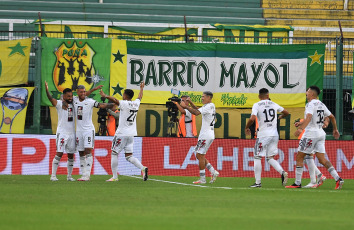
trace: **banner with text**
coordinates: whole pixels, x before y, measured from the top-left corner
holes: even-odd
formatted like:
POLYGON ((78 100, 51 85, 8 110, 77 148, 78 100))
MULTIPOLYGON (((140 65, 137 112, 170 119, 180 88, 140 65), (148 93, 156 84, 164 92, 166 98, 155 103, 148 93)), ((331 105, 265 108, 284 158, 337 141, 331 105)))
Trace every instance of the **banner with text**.
MULTIPOLYGON (((42 81, 41 104, 47 106, 52 106, 46 95, 44 83, 46 81, 48 82, 49 90, 55 99, 59 99, 64 89, 69 88, 75 91, 79 85, 84 85, 87 91, 98 85, 103 85, 103 90, 108 92, 109 86, 111 39, 67 39, 41 38, 41 44, 43 49, 42 54, 41 72, 42 76, 42 81)), ((101 101, 99 92, 89 95, 97 101, 101 101)))
POLYGON ((32 93, 35 87, 23 87, 21 88, 0 88, 0 100, 1 104, 0 119, 1 123, 0 128, 0 133, 24 133, 25 122, 26 120, 27 106, 32 93))
POLYGON ((138 91, 140 82, 145 81, 144 97, 141 103, 156 104, 164 104, 171 95, 171 87, 180 90, 182 94, 191 95, 192 101, 200 105, 202 92, 208 90, 214 93, 213 101, 217 107, 251 107, 258 100, 258 90, 264 87, 269 89, 272 94, 271 98, 284 107, 301 107, 305 105, 305 90, 310 85, 316 85, 323 89, 323 77, 325 44, 307 45, 242 45, 228 44, 160 43, 112 40, 111 71, 111 94, 120 99, 122 98, 121 89, 128 88, 138 91))
POLYGON ((9 41, 0 41, 0 86, 10 86, 24 84, 28 83, 28 75, 30 54, 32 38, 28 38, 26 39, 15 40, 9 41))
MULTIPOLYGON (((193 150, 197 140, 196 138, 173 138, 135 137, 134 142, 134 155, 145 165, 149 168, 149 174, 152 176, 156 175, 171 176, 199 176, 198 161, 195 157, 193 150)), ((2 135, 0 138, 0 145, 4 147, 0 149, 0 174, 43 175, 49 175, 51 172, 52 161, 56 153, 56 141, 54 135, 2 135)), ((254 177, 253 160, 253 147, 256 140, 216 139, 212 144, 207 153, 206 157, 210 162, 220 173, 220 177, 254 177)), ((328 157, 343 179, 354 179, 354 160, 353 141, 326 141, 326 149, 328 157)), ((111 142, 113 137, 96 137, 93 155, 94 159, 92 173, 94 175, 106 175, 111 174, 111 168, 110 164, 111 156, 111 142)), ((295 157, 298 145, 298 140, 279 140, 279 150, 276 158, 283 167, 285 171, 289 172, 289 177, 294 179, 295 173, 295 157)), ((134 165, 125 160, 124 154, 119 154, 118 173, 121 175, 139 175, 142 173, 134 165)), ((269 177, 280 178, 279 173, 263 161, 263 165, 262 177, 269 177)), ((65 153, 59 165, 58 174, 67 174, 67 157, 65 153)), ((79 157, 76 152, 73 173, 75 175, 79 174, 79 157)), ((329 172, 315 160, 315 161, 321 172, 328 178, 332 178, 329 172)), ((308 173, 304 171, 304 177, 308 178, 308 173)))

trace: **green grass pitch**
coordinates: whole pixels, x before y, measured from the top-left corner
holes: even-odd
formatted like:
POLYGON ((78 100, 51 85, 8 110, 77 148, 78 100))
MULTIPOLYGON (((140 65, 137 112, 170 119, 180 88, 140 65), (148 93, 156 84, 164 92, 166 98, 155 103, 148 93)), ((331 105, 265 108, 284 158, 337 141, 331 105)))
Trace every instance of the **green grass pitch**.
MULTIPOLYGON (((98 229, 176 229, 180 230, 189 229, 315 229, 354 229, 354 185, 353 180, 345 180, 343 189, 338 191, 334 190, 334 179, 328 179, 319 189, 285 189, 280 184, 280 179, 262 178, 262 188, 251 189, 247 187, 255 182, 253 178, 219 178, 213 185, 207 184, 203 188, 189 185, 197 177, 170 177, 150 176, 151 180, 145 182, 140 179, 120 175, 120 182, 104 182, 110 176, 92 176, 90 182, 68 182, 65 175, 58 175, 59 181, 51 182, 48 176, 34 176, 0 175, 0 230, 25 229, 58 229, 62 230, 71 229, 79 230, 98 229), (182 184, 167 183, 162 181, 178 182, 182 184)), ((293 183, 294 179, 289 179, 289 184, 293 183)), ((308 179, 304 179, 303 184, 307 184, 308 179)))

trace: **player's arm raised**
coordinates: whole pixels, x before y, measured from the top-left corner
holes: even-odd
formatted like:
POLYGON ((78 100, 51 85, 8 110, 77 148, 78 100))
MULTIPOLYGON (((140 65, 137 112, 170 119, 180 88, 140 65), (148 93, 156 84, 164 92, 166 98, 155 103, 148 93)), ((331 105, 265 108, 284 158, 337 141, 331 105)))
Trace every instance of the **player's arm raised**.
POLYGON ((108 99, 112 102, 114 103, 100 103, 100 108, 106 108, 110 109, 113 108, 114 104, 117 104, 119 107, 119 100, 118 100, 112 96, 109 96, 104 93, 102 89, 101 89, 99 93, 100 93, 101 97, 107 98, 108 99), (105 107, 101 107, 101 105, 103 106, 107 106, 105 107))
POLYGON ((103 86, 104 85, 99 85, 95 87, 88 91, 86 91, 86 95, 87 97, 93 92, 97 90, 102 88, 103 86))
POLYGON ((199 110, 188 106, 182 101, 180 105, 183 109, 186 109, 191 113, 197 116, 201 114, 199 110))
POLYGON ((173 103, 177 106, 178 110, 182 113, 180 114, 186 114, 186 112, 181 106, 179 103, 174 101, 173 103))
POLYGON ((281 119, 289 115, 289 113, 285 108, 281 113, 281 115, 277 118, 280 119, 281 119))
POLYGON ((198 106, 197 108, 191 100, 189 96, 186 100, 187 100, 192 108, 198 110, 198 106))
POLYGON ((245 130, 246 135, 251 135, 251 132, 249 128, 255 121, 257 118, 255 115, 251 115, 250 119, 248 120, 246 125, 245 130))
POLYGON ((141 102, 143 95, 143 90, 145 85, 144 82, 141 82, 140 85, 140 91, 138 97, 138 98, 141 102))
POLYGON ((57 104, 57 100, 53 98, 49 91, 48 86, 48 84, 45 80, 45 85, 46 93, 48 98, 51 102, 53 106, 56 106, 57 104))

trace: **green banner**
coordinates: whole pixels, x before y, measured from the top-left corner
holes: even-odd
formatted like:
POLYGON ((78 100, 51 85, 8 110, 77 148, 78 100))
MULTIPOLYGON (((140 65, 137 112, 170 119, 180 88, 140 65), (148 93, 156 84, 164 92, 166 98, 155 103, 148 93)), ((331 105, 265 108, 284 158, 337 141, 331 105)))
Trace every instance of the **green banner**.
MULTIPOLYGON (((245 45, 213 43, 209 44, 163 43, 126 41, 113 40, 112 45, 112 52, 121 57, 117 62, 112 56, 111 63, 111 85, 117 88, 128 88, 139 91, 138 83, 144 80, 145 84, 143 103, 154 104, 164 104, 171 95, 171 88, 180 90, 182 94, 190 95, 192 101, 201 106, 202 92, 208 90, 214 93, 213 101, 217 107, 231 107, 248 108, 258 101, 258 90, 264 87, 269 89, 273 100, 285 107, 300 107, 305 106, 306 97, 305 93, 308 86, 316 85, 322 89, 323 81, 325 44, 309 45, 245 45)), ((115 97, 121 98, 120 94, 111 90, 115 97)))
MULTIPOLYGON (((111 39, 67 39, 41 38, 41 44, 43 49, 42 54, 41 70, 42 80, 42 97, 41 104, 45 106, 52 106, 46 95, 45 91, 44 82, 48 81, 49 90, 52 94, 54 98, 59 99, 64 89, 69 88, 73 90, 75 95, 78 85, 84 85, 87 91, 98 85, 103 85, 103 90, 107 92, 109 89, 111 45, 111 39)), ((100 95, 97 93, 89 95, 96 100, 100 102, 100 95)))

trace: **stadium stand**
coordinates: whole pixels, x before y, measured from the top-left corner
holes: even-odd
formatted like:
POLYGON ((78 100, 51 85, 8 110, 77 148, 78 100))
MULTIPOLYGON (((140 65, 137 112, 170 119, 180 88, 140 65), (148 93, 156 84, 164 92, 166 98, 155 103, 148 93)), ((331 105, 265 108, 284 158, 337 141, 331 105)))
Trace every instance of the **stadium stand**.
MULTIPOLYGON (((261 0, 229 0, 218 2, 207 0, 186 1, 186 0, 177 1, 171 0, 164 1, 160 0, 153 1, 135 0, 129 1, 125 0, 109 1, 102 1, 105 3, 99 3, 93 0, 85 1, 74 0, 52 1, 0 1, 0 18, 5 19, 23 19, 34 20, 38 19, 38 12, 40 12, 42 19, 53 20, 99 21, 114 22, 132 22, 155 23, 183 23, 183 16, 187 16, 187 23, 203 24, 216 23, 252 25, 257 24, 264 25, 263 10, 261 7, 261 0)), ((32 25, 14 27, 14 31, 33 29, 32 25)), ((1 29, 5 25, 0 25, 1 29)))

